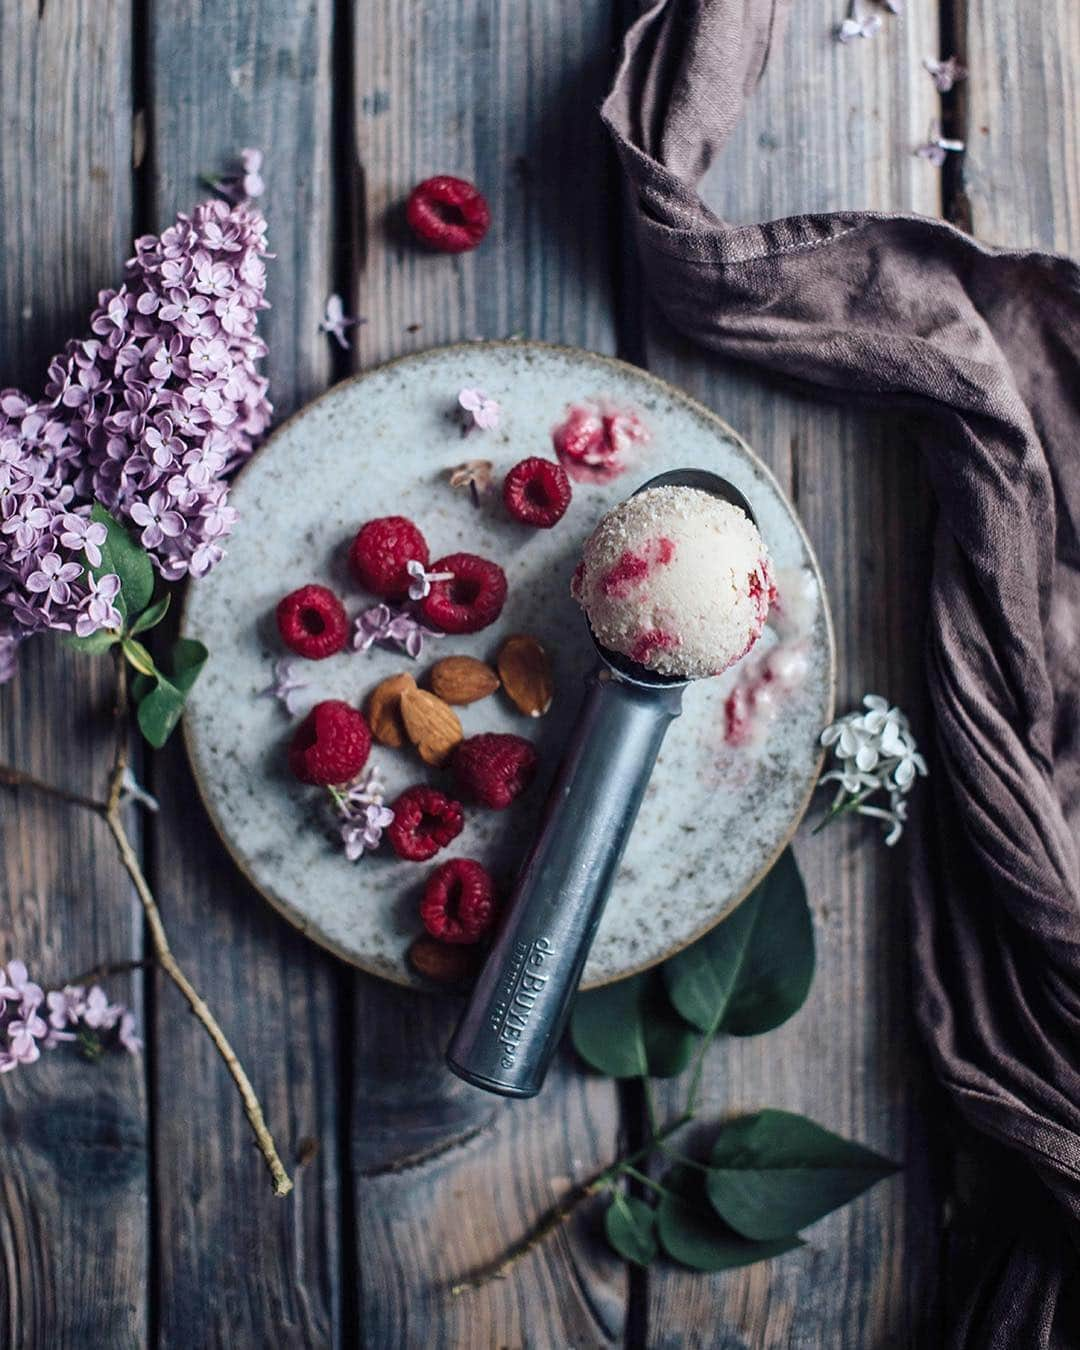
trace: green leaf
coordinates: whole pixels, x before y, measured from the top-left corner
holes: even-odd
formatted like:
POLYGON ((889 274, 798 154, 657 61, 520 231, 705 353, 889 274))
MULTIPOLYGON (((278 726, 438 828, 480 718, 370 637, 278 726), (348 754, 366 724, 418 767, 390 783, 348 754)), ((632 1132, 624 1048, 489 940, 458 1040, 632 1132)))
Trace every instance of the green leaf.
POLYGON ((862 1146, 846 1140, 802 1116, 778 1110, 766 1110, 725 1124, 712 1150, 707 1185, 708 1196, 717 1213, 740 1234, 757 1240, 776 1238, 793 1233, 843 1205, 898 1168, 891 1161, 862 1146))
POLYGON ((105 651, 119 641, 119 634, 112 630, 101 629, 86 637, 70 636, 65 639, 66 645, 72 649, 86 653, 99 653, 105 651))
POLYGON ((152 747, 160 749, 166 742, 179 721, 184 707, 185 695, 163 676, 159 674, 155 686, 138 703, 137 720, 142 734, 152 747))
POLYGON ((172 683, 185 695, 190 692, 209 656, 208 648, 199 640, 187 638, 179 638, 173 646, 172 653, 173 676, 172 683))
POLYGON ((658 1254, 658 1243, 655 1229, 656 1211, 641 1199, 615 1192, 613 1196, 613 1202, 606 1212, 604 1218, 604 1227, 607 1240, 616 1253, 625 1260, 646 1267, 658 1254))
POLYGON ((150 629, 158 625, 164 618, 169 608, 171 601, 171 594, 167 593, 159 600, 145 609, 128 630, 132 636, 150 629))
POLYGON ((744 1266, 779 1255, 802 1245, 800 1238, 790 1237, 762 1242, 751 1241, 737 1233, 721 1220, 704 1195, 705 1172, 680 1165, 668 1172, 663 1179, 665 1190, 671 1193, 662 1195, 656 1213, 657 1229, 661 1247, 677 1262, 697 1271, 719 1271, 744 1266))
POLYGON ((697 1032, 674 1012, 665 996, 662 983, 656 972, 648 972, 580 995, 575 1002, 571 1020, 571 1037, 577 1051, 592 1067, 617 1079, 651 1075, 667 1077, 679 1074, 690 1061, 698 1041, 697 1032))
POLYGON ((122 649, 127 660, 139 673, 153 678, 157 673, 152 657, 144 645, 129 637, 124 637, 122 641, 122 649))
POLYGON ((145 696, 150 693, 155 686, 155 680, 141 674, 135 674, 131 687, 132 698, 136 704, 140 703, 145 696))
POLYGON ((134 618, 147 606, 152 596, 154 584, 153 568, 148 554, 104 507, 94 502, 90 519, 105 526, 108 536, 101 548, 102 562, 90 569, 95 579, 114 572, 120 578, 121 590, 115 604, 125 618, 134 618))
POLYGON ((803 882, 791 849, 786 849, 766 877, 732 914, 694 944, 666 962, 661 969, 670 1001, 683 1018, 705 1033, 717 1026, 732 1035, 748 1035, 768 1031, 790 1018, 806 999, 813 977, 815 960, 813 926, 803 882))
MULTIPOLYGON (((187 695, 196 681, 209 654, 205 645, 194 639, 181 638, 174 645, 172 652, 173 675, 171 679, 154 668, 152 681, 145 675, 139 675, 132 690, 138 702, 137 721, 146 740, 155 748, 162 748, 181 718, 187 695)), ((142 644, 132 643, 137 648, 142 644)))

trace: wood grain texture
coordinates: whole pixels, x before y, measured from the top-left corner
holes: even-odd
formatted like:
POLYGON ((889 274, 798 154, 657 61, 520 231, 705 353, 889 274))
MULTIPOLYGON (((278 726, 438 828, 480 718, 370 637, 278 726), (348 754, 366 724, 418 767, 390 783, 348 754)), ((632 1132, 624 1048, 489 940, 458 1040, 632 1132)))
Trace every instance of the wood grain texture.
MULTIPOLYGON (((612 60, 610 5, 594 0, 572 5, 490 0, 428 0, 405 8, 391 0, 356 6, 356 142, 364 199, 365 256, 360 259, 358 310, 370 320, 360 333, 358 356, 365 364, 434 343, 517 332, 608 351, 614 350, 609 160, 595 113, 612 60), (474 254, 448 258, 420 250, 403 234, 402 201, 416 181, 436 173, 456 173, 476 181, 490 201, 494 226, 474 254)), ((593 1346, 621 1340, 626 1303, 627 1275, 599 1246, 587 1222, 522 1261, 510 1277, 454 1298, 446 1288, 455 1276, 499 1255, 555 1198, 565 1179, 587 1174, 616 1149, 618 1118, 615 1090, 563 1061, 555 1066, 541 1096, 531 1102, 505 1103, 457 1082, 442 1065, 442 1054, 461 1007, 455 1000, 419 997, 357 979, 352 1155, 355 1172, 361 1335, 370 1346, 593 1346)))
MULTIPOLYGON (((0 7, 0 241, 0 384, 40 392, 48 360, 70 335, 85 331, 98 288, 115 283, 131 242, 130 37, 127 7, 82 0, 44 7, 27 1, 0 7)), ((141 1062, 113 1054, 94 1067, 64 1048, 0 1079, 0 1345, 142 1345, 146 1334, 147 1212, 146 1107, 141 1062)), ((20 956, 42 983, 55 985, 105 960, 124 960, 140 952, 141 932, 132 897, 103 827, 87 813, 0 789, 0 964, 20 956)), ((26 646, 19 678, 0 691, 0 759, 85 793, 102 793, 111 759, 111 672, 107 661, 69 653, 51 635, 26 646)), ((118 977, 107 984, 112 997, 133 1003, 142 1021, 138 987, 118 977)))
MULTIPOLYGON (((337 1027, 339 966, 289 927, 241 878, 220 846, 198 801, 178 736, 154 765, 153 782, 163 807, 149 857, 176 954, 214 1006, 255 1086, 298 1189, 286 1201, 274 1198, 232 1084, 201 1030, 187 1017, 171 987, 157 989, 153 1091, 156 1133, 158 1335, 162 1345, 333 1345, 340 1335, 340 1272, 337 1027), (306 1165, 296 1157, 318 1148, 306 1165)), ((202 196, 201 175, 219 173, 247 144, 263 148, 270 242, 277 259, 269 265, 268 297, 272 307, 259 321, 271 353, 266 364, 277 417, 285 415, 328 383, 331 353, 318 325, 331 284, 332 209, 330 148, 332 7, 329 0, 204 3, 158 0, 149 9, 149 192, 154 228, 202 196)))
MULTIPOLYGON (((663 1267, 648 1275, 647 1344, 656 1347, 819 1347, 938 1343, 935 1280, 940 1223, 927 1172, 930 1162, 923 1067, 908 1008, 905 850, 885 851, 869 822, 841 823, 815 839, 804 826, 795 845, 815 916, 819 971, 807 1005, 789 1024, 765 1037, 722 1039, 709 1054, 704 1096, 706 1120, 770 1106, 799 1111, 906 1164, 904 1173, 811 1229, 807 1247, 770 1263, 708 1278, 663 1267)), ((928 731, 922 710, 922 628, 931 538, 926 486, 904 425, 822 404, 739 367, 700 355, 650 316, 645 343, 649 366, 702 398, 745 435, 790 490, 821 562, 837 628, 839 712, 847 711, 869 690, 887 694, 914 716, 917 732, 928 731)), ((857 207, 939 212, 940 175, 910 153, 937 112, 938 96, 919 62, 937 49, 937 6, 910 6, 904 20, 889 19, 875 40, 844 47, 833 41, 829 24, 841 15, 794 5, 789 30, 725 154, 709 173, 705 198, 726 219, 747 222, 802 212, 857 207)), ((663 1094, 673 1114, 683 1099, 675 1085, 663 1094)))
POLYGON ((966 114, 966 152, 960 173, 970 206, 974 233, 982 240, 1009 247, 1035 246, 1074 254, 1080 247, 1080 8, 1068 0, 1053 0, 1037 6, 1015 6, 1000 0, 965 5, 964 58, 972 74, 959 91, 966 114))

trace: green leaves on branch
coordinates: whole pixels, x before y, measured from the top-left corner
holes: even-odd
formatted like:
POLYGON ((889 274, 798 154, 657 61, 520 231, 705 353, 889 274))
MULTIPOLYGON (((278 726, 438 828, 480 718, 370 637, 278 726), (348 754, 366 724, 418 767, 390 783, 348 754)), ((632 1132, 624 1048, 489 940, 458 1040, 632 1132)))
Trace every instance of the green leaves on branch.
POLYGON ((68 643, 80 652, 99 653, 119 644, 124 657, 136 673, 131 689, 137 705, 137 722, 146 740, 157 749, 163 746, 180 719, 186 699, 209 655, 203 643, 182 637, 173 646, 170 659, 172 674, 161 672, 148 648, 136 637, 158 626, 167 615, 172 597, 169 593, 152 602, 155 575, 149 555, 118 521, 98 503, 93 504, 91 519, 107 529, 99 565, 86 564, 95 580, 114 573, 120 580, 120 589, 113 602, 123 621, 120 630, 102 630, 85 638, 72 637, 68 643))
POLYGON ((612 1200, 603 1220, 609 1245, 627 1261, 646 1266, 662 1250, 676 1262, 697 1271, 720 1271, 771 1258, 802 1245, 799 1231, 850 1200, 896 1169, 894 1164, 868 1149, 845 1140, 802 1116, 770 1109, 722 1125, 706 1162, 682 1157, 657 1181, 647 1181, 658 1197, 655 1206, 618 1188, 626 1176, 648 1180, 630 1164, 656 1152, 672 1153, 665 1138, 691 1117, 706 1047, 718 1032, 741 1036, 767 1032, 790 1018, 804 1004, 813 978, 815 961, 813 925, 803 883, 790 848, 748 897, 711 932, 655 970, 579 996, 571 1018, 574 1048, 592 1067, 615 1078, 672 1077, 695 1063, 685 1115, 652 1137, 646 1148, 605 1173, 612 1200))
POLYGON ((723 1031, 740 1036, 771 1030, 792 1016, 806 999, 814 972, 814 936, 805 889, 791 850, 785 850, 771 872, 729 916, 697 942, 653 971, 578 996, 570 1024, 574 1047, 590 1066, 612 1077, 670 1077, 683 1072, 701 1045, 701 1038, 723 1031))
POLYGON ((764 1110, 725 1125, 710 1154, 707 1191, 714 1210, 733 1228, 748 1239, 767 1240, 793 1233, 843 1205, 898 1168, 891 1161, 858 1144, 845 1140, 804 1117, 779 1110, 764 1110))
POLYGON ((617 1194, 605 1217, 605 1234, 615 1251, 628 1260, 647 1265, 653 1235, 665 1253, 680 1264, 699 1271, 719 1271, 766 1260, 802 1245, 798 1231, 842 1206, 897 1169, 893 1163, 870 1150, 842 1138, 804 1117, 783 1111, 767 1110, 722 1125, 706 1164, 681 1163, 669 1169, 656 1186, 660 1194, 655 1210, 636 1197, 617 1194))

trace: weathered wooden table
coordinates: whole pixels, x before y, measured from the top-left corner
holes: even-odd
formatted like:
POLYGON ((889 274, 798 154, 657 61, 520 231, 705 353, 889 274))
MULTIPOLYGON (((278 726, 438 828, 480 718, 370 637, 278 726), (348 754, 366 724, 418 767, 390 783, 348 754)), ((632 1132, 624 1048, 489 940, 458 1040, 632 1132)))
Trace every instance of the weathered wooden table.
MULTIPOLYGON (((820 969, 808 1006, 777 1034, 714 1046, 706 1095, 716 1112, 770 1105, 801 1111, 906 1163, 905 1172, 813 1229, 808 1247, 769 1264, 710 1278, 666 1268, 630 1274, 597 1242, 588 1211, 501 1282, 452 1298, 447 1281, 501 1250, 574 1177, 586 1174, 640 1129, 641 1102, 563 1058, 539 1099, 510 1105, 468 1090, 440 1066, 454 1004, 396 991, 350 970, 301 938, 244 884, 211 833, 178 743, 141 767, 163 807, 140 836, 177 953, 214 1005, 253 1077, 298 1180, 293 1197, 274 1200, 223 1067, 169 985, 152 976, 112 986, 136 1005, 148 1051, 90 1066, 59 1054, 0 1080, 0 1345, 13 1346, 227 1345, 510 1346, 937 1346, 956 1252, 949 1225, 954 1169, 948 1132, 910 1023, 903 848, 886 854, 869 828, 845 827, 796 843, 816 914, 820 969)), ((595 115, 634 5, 616 0, 6 0, 0 8, 0 384, 39 389, 48 356, 83 326, 97 289, 116 282, 133 235, 162 226, 241 145, 264 148, 273 263, 266 326, 273 399, 282 416, 350 370, 449 339, 522 333, 625 355, 685 386, 743 431, 789 488, 817 548, 831 592, 839 646, 841 708, 878 689, 921 716, 920 638, 932 521, 927 489, 904 425, 834 409, 701 357, 670 335, 642 297, 609 153, 595 115), (460 259, 431 259, 400 244, 395 215, 414 181, 444 170, 474 178, 490 198, 495 224, 483 249, 460 259), (347 355, 317 329, 327 294, 337 289, 368 319, 347 355)), ((991 241, 1079 249, 1080 8, 1068 0, 915 0, 872 41, 841 48, 830 36, 844 0, 796 5, 786 41, 709 185, 710 201, 735 220, 852 206, 946 215, 991 241), (968 140, 968 153, 941 171, 910 153, 943 107, 952 133, 968 140), (943 47, 966 58, 972 78, 943 100, 920 65, 943 47)), ((5 793, 0 798, 0 962, 19 954, 48 982, 146 949, 140 915, 99 825, 83 814, 5 793)), ((105 665, 41 640, 0 698, 0 757, 83 790, 100 781, 108 757, 105 665)))

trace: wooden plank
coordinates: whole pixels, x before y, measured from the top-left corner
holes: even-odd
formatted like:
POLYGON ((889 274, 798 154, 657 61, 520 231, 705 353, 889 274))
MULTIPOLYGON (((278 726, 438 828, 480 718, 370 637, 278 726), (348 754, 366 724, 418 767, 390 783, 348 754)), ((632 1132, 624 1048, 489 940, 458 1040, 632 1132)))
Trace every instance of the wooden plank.
MULTIPOLYGON (((82 0, 46 5, 24 0, 0 7, 0 129, 0 383, 40 393, 48 360, 68 337, 85 332, 98 289, 116 283, 129 250, 131 225, 130 7, 82 0)), ((95 1066, 63 1049, 0 1079, 0 1344, 129 1346, 144 1343, 146 1332, 146 1106, 141 1062, 111 1055, 95 1066)), ((21 956, 42 983, 56 985, 103 961, 123 960, 140 953, 141 931, 129 887, 102 826, 86 813, 6 791, 0 793, 0 963, 21 956)), ((51 636, 28 645, 17 681, 0 690, 0 759, 78 791, 102 794, 111 758, 111 671, 106 660, 74 655, 51 636)), ((114 977, 108 992, 141 1010, 137 983, 114 977)))
MULTIPOLYGON (((647 1343, 659 1348, 733 1344, 776 1347, 939 1343, 935 1289, 939 1208, 927 1176, 933 1153, 925 1124, 926 1084, 907 997, 906 880, 904 850, 886 851, 867 823, 837 825, 815 839, 804 827, 795 846, 815 912, 819 970, 808 1004, 792 1022, 765 1037, 720 1040, 708 1058, 704 1112, 706 1120, 770 1105, 800 1112, 906 1163, 904 1174, 813 1228, 808 1248, 764 1265, 709 1278, 665 1268, 648 1274, 647 1343)), ((693 351, 653 318, 647 330, 648 365, 699 396, 746 436, 791 492, 821 561, 833 610, 838 648, 838 709, 846 712, 869 690, 887 694, 913 715, 923 735, 921 641, 929 552, 928 491, 904 426, 805 399, 763 378, 693 351)), ((802 212, 858 207, 939 212, 940 174, 910 154, 938 110, 936 93, 919 62, 937 51, 937 6, 910 6, 902 21, 888 19, 876 39, 843 47, 832 40, 819 6, 793 6, 788 33, 724 156, 710 174, 705 196, 724 218, 742 223, 802 212)), ((678 1086, 662 1094, 672 1115, 682 1103, 678 1086)))
MULTIPOLYGON (((253 1080, 298 1190, 287 1200, 274 1199, 232 1085, 201 1030, 181 1012, 174 990, 161 988, 156 1009, 155 1111, 158 1328, 161 1343, 327 1345, 340 1339, 340 1242, 337 1060, 331 1050, 339 1013, 339 966, 275 915, 238 874, 213 835, 195 793, 180 744, 158 757, 152 778, 163 805, 151 855, 162 905, 177 955, 211 1002, 253 1080), (306 1166, 296 1160, 307 1139, 319 1150, 306 1166)), ((192 5, 183 0, 159 0, 149 9, 150 191, 154 227, 199 198, 203 174, 215 174, 247 144, 264 149, 270 241, 278 260, 269 264, 268 296, 273 307, 260 320, 270 351, 266 366, 279 419, 326 385, 330 375, 330 349, 318 326, 331 281, 331 0, 266 0, 192 5)))
POLYGON ((966 5, 965 63, 970 67, 970 79, 958 89, 967 117, 967 149, 961 172, 973 219, 973 230, 980 239, 1005 246, 1034 246, 1075 254, 1080 246, 1080 9, 1068 0, 1053 0, 1033 8, 1012 6, 1000 0, 966 5))
MULTIPOLYGON (((383 0, 360 8, 355 39, 358 154, 365 188, 366 263, 360 277, 358 309, 370 318, 358 341, 364 364, 439 342, 517 332, 612 351, 615 343, 608 232, 614 195, 596 112, 611 60, 610 6, 597 0, 568 5, 468 0, 409 7, 383 0), (434 173, 455 173, 477 182, 492 205, 490 238, 474 254, 442 259, 415 249, 401 233, 401 203, 415 182, 434 173)), ((356 992, 356 1077, 352 1131, 360 1278, 359 1302, 363 1343, 375 1346, 597 1345, 621 1340, 626 1301, 626 1275, 584 1228, 560 1235, 520 1263, 510 1277, 453 1299, 446 1288, 455 1275, 496 1256, 550 1205, 566 1178, 587 1174, 616 1150, 617 1106, 614 1088, 561 1060, 537 1100, 508 1104, 464 1086, 443 1069, 441 1055, 461 1005, 452 1000, 390 990, 360 977, 356 992)))

